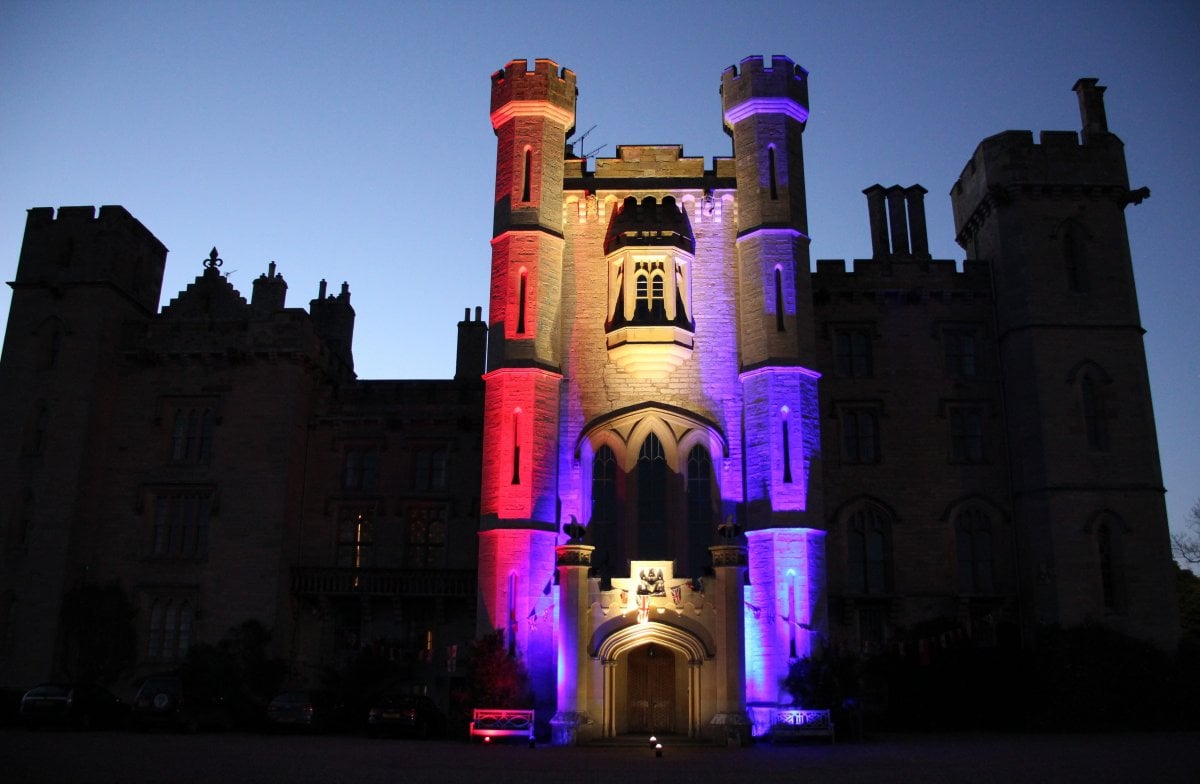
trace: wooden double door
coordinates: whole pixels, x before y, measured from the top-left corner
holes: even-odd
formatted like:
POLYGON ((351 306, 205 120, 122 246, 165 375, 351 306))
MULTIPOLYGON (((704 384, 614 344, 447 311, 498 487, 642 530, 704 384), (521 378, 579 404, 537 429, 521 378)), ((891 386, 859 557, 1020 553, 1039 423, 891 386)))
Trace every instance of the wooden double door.
POLYGON ((675 731, 676 686, 675 675, 675 656, 672 650, 652 643, 633 650, 628 655, 628 687, 627 691, 628 731, 635 733, 670 733, 675 731))

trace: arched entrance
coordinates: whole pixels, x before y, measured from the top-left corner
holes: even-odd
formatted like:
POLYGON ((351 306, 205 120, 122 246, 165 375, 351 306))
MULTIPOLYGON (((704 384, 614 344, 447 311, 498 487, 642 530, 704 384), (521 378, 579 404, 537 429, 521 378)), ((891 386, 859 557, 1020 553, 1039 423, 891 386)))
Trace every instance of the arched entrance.
POLYGON ((602 735, 606 738, 628 733, 678 733, 693 737, 700 737, 701 693, 701 668, 705 659, 713 656, 699 638, 679 627, 653 621, 623 627, 608 635, 600 644, 596 654, 603 664, 604 688, 602 735))

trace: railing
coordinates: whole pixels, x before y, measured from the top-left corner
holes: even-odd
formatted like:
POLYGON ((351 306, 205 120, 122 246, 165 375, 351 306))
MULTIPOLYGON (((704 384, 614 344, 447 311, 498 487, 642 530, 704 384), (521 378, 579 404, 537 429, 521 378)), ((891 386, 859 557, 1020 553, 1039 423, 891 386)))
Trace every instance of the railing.
POLYGON ((347 567, 293 567, 292 572, 292 593, 299 595, 338 595, 475 597, 478 574, 472 569, 358 569, 347 567))

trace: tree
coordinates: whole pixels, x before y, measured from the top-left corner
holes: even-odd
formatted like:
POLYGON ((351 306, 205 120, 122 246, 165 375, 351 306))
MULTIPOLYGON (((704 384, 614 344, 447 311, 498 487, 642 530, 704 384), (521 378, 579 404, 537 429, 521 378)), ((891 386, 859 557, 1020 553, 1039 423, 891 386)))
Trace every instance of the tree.
POLYGON ((111 685, 135 664, 137 656, 137 636, 133 625, 136 609, 122 585, 116 581, 103 585, 87 580, 64 594, 61 612, 63 630, 60 651, 61 670, 68 680, 111 685))
POLYGON ((1178 558, 1190 564, 1200 564, 1200 500, 1197 500, 1192 507, 1186 519, 1183 533, 1172 533, 1171 538, 1173 551, 1178 558))
POLYGON ((533 708, 533 695, 528 675, 521 661, 507 652, 502 635, 492 633, 472 642, 469 657, 468 699, 472 707, 491 708, 533 708))

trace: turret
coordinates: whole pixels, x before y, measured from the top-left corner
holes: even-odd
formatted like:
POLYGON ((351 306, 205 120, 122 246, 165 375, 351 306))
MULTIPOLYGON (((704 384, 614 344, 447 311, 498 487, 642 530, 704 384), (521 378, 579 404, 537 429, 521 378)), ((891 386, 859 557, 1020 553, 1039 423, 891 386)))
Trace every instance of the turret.
POLYGON ((558 356, 554 333, 559 307, 562 254, 562 202, 565 140, 574 127, 576 90, 574 73, 546 59, 538 59, 532 72, 527 70, 526 60, 514 60, 491 76, 491 120, 497 139, 497 153, 488 365, 492 369, 513 363, 558 369, 558 356))
POLYGON ((1130 190, 1122 142, 1108 130, 1100 87, 1093 78, 1077 81, 1083 140, 1073 131, 1043 131, 1037 144, 1029 131, 1008 131, 982 141, 951 191, 958 242, 974 257, 989 263, 994 283, 996 327, 1005 399, 1016 525, 1025 605, 1034 609, 1024 623, 1072 626, 1095 618, 1170 648, 1178 637, 1173 585, 1161 567, 1170 557, 1160 465, 1126 223, 1127 208, 1148 196, 1148 189, 1130 190))
POLYGON ((732 136, 738 189, 738 245, 741 300, 739 330, 742 367, 748 369, 774 364, 794 365, 814 363, 808 235, 802 137, 809 114, 807 72, 785 57, 773 56, 767 65, 761 57, 750 57, 723 72, 721 92, 724 128, 732 136))

